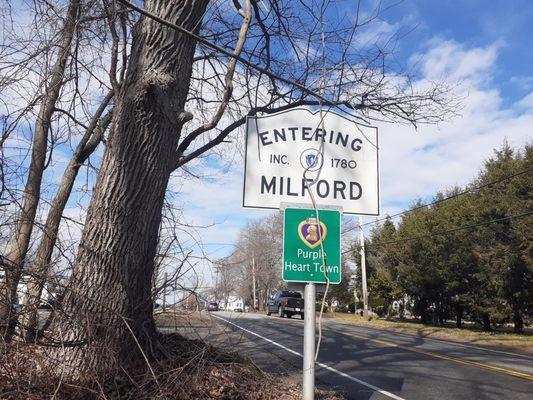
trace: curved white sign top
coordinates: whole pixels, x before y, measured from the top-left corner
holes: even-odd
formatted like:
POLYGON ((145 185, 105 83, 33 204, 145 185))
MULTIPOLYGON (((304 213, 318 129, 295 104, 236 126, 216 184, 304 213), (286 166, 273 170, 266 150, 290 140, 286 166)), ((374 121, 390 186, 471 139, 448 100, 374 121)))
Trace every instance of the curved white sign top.
POLYGON ((248 117, 246 128, 246 145, 243 207, 279 209, 281 203, 311 203, 310 189, 318 205, 342 207, 344 214, 379 215, 379 185, 378 132, 377 128, 356 123, 340 115, 330 111, 313 111, 303 108, 297 108, 270 115, 248 117))

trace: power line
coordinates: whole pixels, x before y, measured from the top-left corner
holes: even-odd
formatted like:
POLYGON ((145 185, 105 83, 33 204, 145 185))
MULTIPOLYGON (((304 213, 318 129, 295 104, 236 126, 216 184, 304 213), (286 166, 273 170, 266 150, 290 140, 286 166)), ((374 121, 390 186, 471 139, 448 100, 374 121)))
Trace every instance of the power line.
MULTIPOLYGON (((418 206, 414 208, 399 213, 366 223, 360 226, 371 225, 387 219, 392 218, 406 214, 459 197, 466 194, 485 188, 533 171, 533 168, 527 169, 478 186, 470 188, 466 190, 435 201, 434 202, 418 206)), ((533 211, 528 211, 528 212, 521 214, 483 222, 475 224, 452 228, 448 230, 428 235, 423 235, 392 241, 370 244, 368 247, 397 243, 414 240, 426 237, 431 237, 466 229, 474 228, 479 226, 483 226, 507 220, 522 218, 533 213, 533 211)), ((341 254, 346 254, 352 250, 346 250, 341 254)), ((219 243, 222 245, 233 245, 228 243, 229 244, 219 243)))
MULTIPOLYGON (((416 240, 428 237, 433 237, 462 230, 475 228, 477 227, 484 226, 503 221, 522 218, 533 214, 533 211, 528 211, 521 214, 514 215, 500 218, 479 223, 456 227, 446 230, 430 234, 426 234, 417 236, 409 237, 402 239, 383 242, 372 243, 364 247, 377 247, 385 245, 390 244, 400 243, 408 241, 416 240)), ((343 252, 342 254, 345 254, 353 250, 350 249, 343 252)))
POLYGON ((454 199, 463 195, 471 193, 477 191, 486 187, 489 187, 502 182, 533 171, 533 167, 514 174, 505 176, 499 179, 474 187, 465 190, 441 199, 436 200, 430 203, 421 205, 408 210, 407 210, 371 221, 359 226, 362 227, 378 223, 379 222, 384 221, 390 218, 395 218, 399 216, 403 215, 434 205, 450 200, 454 199))
MULTIPOLYGON (((164 25, 193 38, 199 42, 229 57, 237 60, 251 68, 256 70, 272 78, 298 88, 329 105, 344 105, 349 108, 354 109, 358 109, 348 102, 336 103, 325 98, 314 90, 306 86, 299 83, 283 77, 263 67, 229 51, 209 41, 203 37, 180 26, 164 19, 126 0, 117 0, 121 3, 133 10, 164 25)), ((466 190, 428 204, 421 205, 414 208, 360 225, 360 228, 369 225, 410 213, 423 208, 438 204, 501 182, 529 172, 533 171, 533 167, 515 174, 472 188, 466 190)), ((449 230, 440 232, 433 234, 407 238, 401 240, 372 244, 369 246, 375 246, 392 243, 414 240, 425 237, 431 237, 460 230, 473 228, 507 220, 520 218, 532 214, 533 210, 522 214, 511 216, 476 224, 453 228, 449 230)), ((351 250, 343 252, 344 254, 351 250)))

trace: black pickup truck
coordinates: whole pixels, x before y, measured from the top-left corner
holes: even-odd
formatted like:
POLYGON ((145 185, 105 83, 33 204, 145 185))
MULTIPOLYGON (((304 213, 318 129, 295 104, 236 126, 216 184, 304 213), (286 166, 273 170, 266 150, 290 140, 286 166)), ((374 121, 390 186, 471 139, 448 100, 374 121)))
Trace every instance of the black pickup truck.
POLYGON ((280 291, 273 296, 268 299, 267 304, 267 308, 266 313, 268 317, 273 313, 277 313, 279 317, 284 317, 286 316, 290 318, 294 315, 299 315, 301 319, 304 319, 304 301, 300 293, 296 292, 284 291, 280 291))

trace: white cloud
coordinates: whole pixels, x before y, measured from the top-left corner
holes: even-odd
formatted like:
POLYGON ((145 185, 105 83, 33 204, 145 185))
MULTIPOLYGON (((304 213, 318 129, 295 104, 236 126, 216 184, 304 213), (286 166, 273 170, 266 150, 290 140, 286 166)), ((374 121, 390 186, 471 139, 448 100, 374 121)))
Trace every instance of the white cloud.
MULTIPOLYGON (((398 212, 415 198, 431 196, 438 190, 458 184, 464 184, 471 180, 491 153, 506 137, 512 146, 520 146, 532 139, 533 113, 533 92, 514 105, 506 105, 492 79, 492 72, 498 63, 498 52, 502 45, 499 41, 483 47, 469 48, 457 41, 436 39, 429 43, 425 52, 413 55, 411 60, 419 66, 423 77, 416 85, 421 87, 432 81, 462 82, 457 94, 464 97, 460 117, 436 126, 421 126, 417 132, 409 125, 380 124, 380 157, 382 214, 398 212)), ((173 196, 175 204, 184 210, 182 223, 197 227, 188 229, 190 236, 185 234, 180 238, 200 256, 202 252, 195 243, 216 244, 204 246, 204 250, 212 259, 224 255, 232 248, 218 243, 233 243, 247 220, 264 216, 271 211, 242 209, 243 155, 231 149, 232 144, 217 148, 217 154, 234 160, 224 174, 219 166, 228 162, 205 159, 200 172, 209 178, 197 180, 175 176, 171 178, 170 189, 178 194, 173 196)), ((362 44, 394 35, 399 25, 379 20, 356 38, 362 44)), ((59 147, 54 158, 54 163, 46 173, 47 184, 55 187, 69 158, 66 144, 64 153, 59 147)), ((81 232, 77 224, 63 222, 62 229, 64 241, 79 239, 81 232)), ((24 158, 19 148, 27 149, 27 139, 23 146, 16 146, 25 139, 15 135, 8 144, 8 156, 24 158)), ((85 213, 72 202, 64 214, 76 220, 84 218, 85 213)), ((210 263, 202 262, 199 268, 208 274, 210 263)), ((102 92, 93 88, 92 96, 96 101, 102 92)), ((203 122, 202 115, 196 115, 193 125, 203 122)), ((224 126, 232 119, 226 116, 220 126, 224 126)), ((13 96, 11 107, 19 106, 13 96)), ((516 77, 516 83, 530 82, 516 77)), ((242 137, 234 139, 238 146, 242 137)), ((211 114, 206 112, 203 118, 208 118, 211 114)), ((101 157, 101 147, 96 158, 101 157)), ((85 178, 80 176, 77 183, 85 178)))
POLYGON ((510 79, 511 83, 515 84, 524 90, 529 91, 533 89, 533 76, 515 76, 510 79))
POLYGON ((486 79, 490 78, 489 72, 494 65, 497 57, 498 49, 503 45, 500 43, 494 43, 486 47, 468 49, 458 42, 451 40, 443 40, 436 38, 429 42, 430 48, 423 54, 414 54, 411 60, 421 62, 421 68, 425 78, 431 80, 438 80, 445 79, 453 82, 465 80, 480 79, 486 79))
POLYGON ((198 241, 205 243, 232 243, 236 240, 240 230, 247 218, 253 218, 265 215, 266 211, 242 209, 242 186, 243 182, 242 165, 242 158, 226 173, 222 173, 215 167, 204 167, 203 172, 211 177, 207 179, 185 179, 175 176, 171 178, 170 189, 179 192, 178 197, 184 211, 184 217, 187 223, 203 228, 198 229, 198 241))
POLYGON ((422 59, 421 68, 425 80, 444 79, 449 82, 462 81, 456 94, 464 98, 459 117, 436 126, 422 126, 416 134, 409 126, 384 125, 380 127, 382 186, 382 202, 385 206, 383 212, 388 212, 387 201, 407 201, 417 197, 426 197, 457 184, 463 185, 471 180, 482 167, 483 162, 491 155, 493 149, 499 147, 506 138, 512 146, 519 147, 532 138, 531 128, 533 121, 533 116, 524 112, 523 108, 533 105, 533 98, 528 96, 515 106, 505 106, 499 91, 491 78, 491 72, 496 66, 499 43, 484 47, 469 49, 458 43, 451 41, 435 41, 425 54, 415 56, 422 59))
MULTIPOLYGON (((425 198, 454 185, 464 185, 477 175, 483 163, 491 154, 493 149, 499 147, 506 138, 512 146, 519 147, 532 138, 533 115, 524 112, 523 107, 531 105, 532 97, 528 96, 518 105, 505 106, 497 87, 491 80, 491 72, 496 66, 499 44, 470 49, 458 43, 450 41, 434 41, 425 54, 418 54, 424 76, 416 85, 424 85, 429 80, 446 78, 448 82, 462 81, 456 95, 464 97, 461 116, 436 126, 421 126, 416 132, 410 125, 380 124, 380 158, 382 215, 397 213, 418 197, 425 198)), ((207 242, 232 242, 247 219, 263 217, 266 212, 242 209, 242 160, 238 159, 226 175, 219 175, 218 179, 187 182, 181 186, 180 197, 184 202, 185 213, 190 219, 204 224, 217 221, 222 223, 202 231, 202 241, 207 242)), ((214 167, 207 172, 216 175, 218 170, 214 167)), ((224 253, 224 248, 219 248, 220 254, 224 253)))
POLYGON ((378 19, 374 19, 370 24, 360 28, 355 37, 355 45, 361 47, 378 44, 382 45, 391 39, 395 33, 397 33, 402 24, 400 22, 391 24, 384 20, 378 19))
POLYGON ((518 107, 525 109, 533 110, 533 92, 531 93, 530 93, 520 100, 517 104, 518 107))

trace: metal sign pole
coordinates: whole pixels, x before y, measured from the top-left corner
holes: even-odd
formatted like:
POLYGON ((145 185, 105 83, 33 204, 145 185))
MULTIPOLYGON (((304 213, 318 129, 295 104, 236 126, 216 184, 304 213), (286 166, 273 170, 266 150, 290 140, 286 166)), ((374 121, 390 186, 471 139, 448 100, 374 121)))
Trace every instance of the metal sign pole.
POLYGON ((362 283, 363 297, 363 314, 365 319, 369 318, 368 317, 368 295, 367 282, 366 269, 365 250, 365 246, 363 225, 363 221, 362 216, 359 216, 360 241, 361 248, 360 250, 361 262, 362 283))
POLYGON ((315 321, 316 315, 315 311, 316 305, 316 287, 314 283, 306 283, 304 291, 304 334, 303 369, 303 400, 314 400, 315 384, 315 321))

